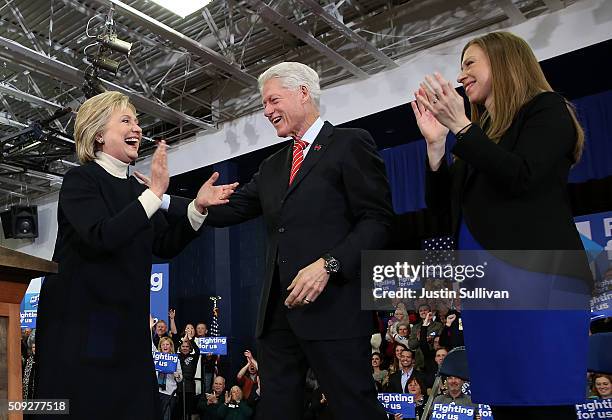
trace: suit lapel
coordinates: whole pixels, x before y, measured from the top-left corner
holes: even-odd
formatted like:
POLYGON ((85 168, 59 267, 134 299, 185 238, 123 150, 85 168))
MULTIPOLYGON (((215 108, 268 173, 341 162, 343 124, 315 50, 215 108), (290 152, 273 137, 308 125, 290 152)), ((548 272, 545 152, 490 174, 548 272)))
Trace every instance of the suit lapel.
MULTIPOLYGON (((290 194, 311 170, 321 158, 327 149, 327 147, 331 141, 330 137, 333 131, 333 127, 329 122, 325 122, 321 130, 314 141, 310 146, 309 150, 299 170, 292 183, 288 188, 286 192, 286 195, 290 194)), ((284 181, 288 184, 289 175, 287 174, 284 181)), ((289 160, 289 165, 291 167, 292 155, 289 160)))
POLYGON ((281 194, 281 197, 285 195, 288 187, 288 181, 291 167, 292 163, 293 147, 293 140, 288 144, 286 152, 283 155, 283 159, 279 162, 280 166, 277 171, 278 176, 276 181, 278 185, 278 190, 281 194))

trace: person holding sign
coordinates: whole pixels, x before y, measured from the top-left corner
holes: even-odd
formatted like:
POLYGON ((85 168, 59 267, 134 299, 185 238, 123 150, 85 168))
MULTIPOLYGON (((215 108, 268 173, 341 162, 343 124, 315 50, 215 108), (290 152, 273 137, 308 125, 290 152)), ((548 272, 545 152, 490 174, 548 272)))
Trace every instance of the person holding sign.
POLYGON ((265 116, 281 138, 292 138, 281 150, 264 160, 251 180, 231 197, 228 204, 209 209, 207 223, 216 227, 225 227, 263 216, 267 229, 265 274, 255 334, 258 340, 258 357, 262 388, 261 398, 257 411, 257 419, 302 419, 305 377, 308 367, 313 369, 336 420, 358 419, 381 420, 386 416, 378 401, 369 363, 371 352, 370 338, 373 330, 373 313, 361 309, 360 271, 362 249, 381 249, 386 245, 393 212, 389 186, 383 161, 370 134, 360 129, 340 128, 322 120, 319 109, 320 84, 318 74, 311 68, 298 62, 284 62, 269 68, 258 78, 265 116), (333 321, 342 319, 342 329, 333 321))
POLYGON ((42 286, 38 311, 37 352, 37 399, 70 399, 70 416, 78 419, 137 418, 156 419, 160 413, 151 352, 151 339, 148 322, 152 257, 172 258, 197 236, 205 217, 204 208, 225 203, 238 184, 215 186, 216 172, 201 188, 193 201, 165 195, 169 182, 166 143, 160 140, 152 158, 149 185, 141 185, 136 178, 128 175, 128 166, 137 159, 142 136, 135 109, 125 94, 109 91, 93 97, 82 103, 75 120, 74 131, 76 151, 82 165, 71 169, 64 176, 57 209, 58 230, 53 259, 59 266, 59 274, 47 276, 42 286))
MULTIPOLYGON (((161 405, 162 418, 165 420, 170 420, 178 397, 174 394, 179 382, 182 382, 183 378, 181 364, 174 362, 171 369, 166 369, 158 368, 157 375, 159 394, 161 405), (168 370, 172 370, 172 372, 168 372, 168 370)), ((159 342, 158 351, 164 354, 175 354, 173 340, 169 337, 162 337, 159 342)), ((178 362, 178 356, 176 361, 178 362)))
MULTIPOLYGON (((457 81, 463 85, 471 106, 471 120, 466 116, 464 102, 453 86, 438 73, 426 77, 411 105, 427 147, 426 199, 428 207, 450 218, 459 250, 477 250, 482 255, 491 250, 563 250, 563 256, 540 270, 522 270, 520 274, 499 282, 497 288, 512 289, 511 302, 519 303, 519 297, 534 304, 527 310, 467 310, 465 304, 462 315, 473 399, 480 403, 490 404, 496 420, 554 418, 558 420, 575 420, 574 404, 583 401, 586 382, 590 292, 592 281, 581 241, 573 220, 566 189, 569 170, 579 159, 584 145, 584 134, 571 105, 550 87, 532 50, 524 40, 507 32, 493 32, 471 40, 465 45, 461 57, 461 69, 457 81), (450 152, 455 158, 447 160, 446 137, 450 130, 458 140, 450 152), (548 306, 558 296, 563 296, 569 309, 548 306), (516 351, 527 346, 530 351, 516 351)), ((518 272, 532 260, 533 252, 505 254, 506 259, 520 260, 504 264, 501 273, 518 272)), ((486 280, 499 281, 491 276, 486 280)))

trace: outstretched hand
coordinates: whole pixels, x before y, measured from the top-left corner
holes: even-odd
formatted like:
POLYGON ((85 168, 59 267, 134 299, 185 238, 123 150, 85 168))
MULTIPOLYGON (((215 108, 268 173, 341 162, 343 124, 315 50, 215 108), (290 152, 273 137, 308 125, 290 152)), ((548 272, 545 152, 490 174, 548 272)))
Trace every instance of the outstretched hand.
POLYGON ((195 202, 196 210, 203 214, 208 207, 218 205, 229 203, 229 198, 235 191, 239 184, 238 182, 230 184, 218 185, 213 184, 219 179, 219 172, 214 172, 211 176, 200 188, 196 197, 195 202))

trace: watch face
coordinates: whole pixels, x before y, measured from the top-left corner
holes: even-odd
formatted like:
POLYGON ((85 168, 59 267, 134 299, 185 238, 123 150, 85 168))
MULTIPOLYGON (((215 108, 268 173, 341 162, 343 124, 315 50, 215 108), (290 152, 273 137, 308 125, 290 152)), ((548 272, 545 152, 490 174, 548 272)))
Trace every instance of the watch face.
POLYGON ((337 273, 339 270, 339 261, 333 258, 329 258, 326 262, 326 264, 328 271, 335 273, 337 273))

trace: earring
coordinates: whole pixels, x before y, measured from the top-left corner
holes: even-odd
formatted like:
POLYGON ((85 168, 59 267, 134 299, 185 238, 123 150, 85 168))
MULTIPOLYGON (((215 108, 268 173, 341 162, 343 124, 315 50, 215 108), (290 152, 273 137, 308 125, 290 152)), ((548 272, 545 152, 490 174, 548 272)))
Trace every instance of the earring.
POLYGON ((105 143, 103 139, 101 137, 97 139, 97 141, 99 144, 103 144, 105 143))

